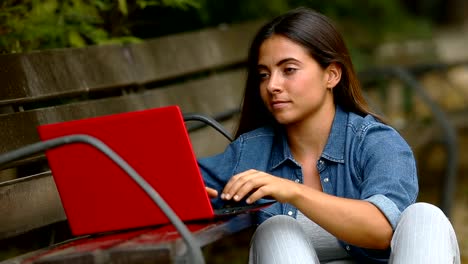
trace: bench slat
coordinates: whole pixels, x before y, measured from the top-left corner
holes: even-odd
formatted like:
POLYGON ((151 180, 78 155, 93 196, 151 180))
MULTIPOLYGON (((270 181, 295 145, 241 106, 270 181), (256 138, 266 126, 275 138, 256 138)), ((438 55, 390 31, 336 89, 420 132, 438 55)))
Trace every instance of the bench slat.
POLYGON ((140 83, 147 83, 165 79, 172 78, 182 75, 240 63, 246 63, 249 41, 254 35, 262 23, 257 21, 248 23, 231 26, 226 28, 217 28, 159 38, 142 43, 129 46, 134 60, 137 78, 140 83))
POLYGON ((209 77, 180 84, 172 85, 160 89, 148 90, 142 96, 148 107, 153 107, 176 104, 181 107, 182 112, 197 112, 206 114, 210 116, 214 116, 218 113, 233 109, 239 109, 243 93, 243 89, 245 82, 245 74, 243 70, 233 71, 210 76, 209 77))
POLYGON ((81 49, 61 49, 23 54, 0 55, 0 79, 4 80, 0 94, 0 104, 7 104, 24 102, 55 97, 69 96, 80 93, 84 94, 92 90, 97 90, 112 87, 126 86, 135 84, 130 57, 124 51, 121 46, 111 45, 107 46, 94 46, 81 49))
POLYGON ((53 179, 50 173, 43 173, 43 174, 6 182, 0 183, 0 219, 0 239, 18 235, 30 230, 54 223, 67 220, 53 179))

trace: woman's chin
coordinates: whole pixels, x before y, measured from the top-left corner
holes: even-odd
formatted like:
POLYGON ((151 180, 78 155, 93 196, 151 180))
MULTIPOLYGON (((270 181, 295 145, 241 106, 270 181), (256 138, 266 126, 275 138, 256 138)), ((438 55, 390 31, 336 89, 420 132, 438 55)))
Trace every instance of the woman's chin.
POLYGON ((295 123, 296 119, 288 115, 274 115, 275 119, 280 125, 284 125, 285 126, 289 125, 293 123, 295 123))

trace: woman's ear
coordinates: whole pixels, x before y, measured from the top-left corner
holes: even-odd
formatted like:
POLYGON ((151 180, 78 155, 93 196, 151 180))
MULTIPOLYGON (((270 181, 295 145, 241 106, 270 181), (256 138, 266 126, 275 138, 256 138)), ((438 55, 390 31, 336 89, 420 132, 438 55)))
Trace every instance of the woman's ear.
POLYGON ((332 63, 326 68, 327 78, 328 78, 327 81, 326 86, 327 84, 327 89, 332 89, 338 84, 341 79, 342 70, 340 65, 336 63, 332 63))

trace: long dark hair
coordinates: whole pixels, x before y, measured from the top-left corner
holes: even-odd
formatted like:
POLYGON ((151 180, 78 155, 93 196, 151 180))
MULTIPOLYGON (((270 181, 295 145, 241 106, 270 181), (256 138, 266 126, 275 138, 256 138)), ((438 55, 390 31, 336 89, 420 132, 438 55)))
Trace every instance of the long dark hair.
POLYGON ((284 36, 307 49, 311 57, 315 59, 321 66, 324 69, 332 63, 336 63, 341 67, 342 73, 340 82, 333 88, 334 103, 339 105, 346 111, 353 112, 360 115, 365 115, 370 114, 381 120, 379 116, 371 112, 365 100, 358 80, 347 48, 342 37, 332 23, 329 18, 319 13, 307 8, 299 8, 290 11, 274 19, 262 27, 258 32, 254 38, 249 51, 247 68, 248 72, 241 112, 239 124, 236 134, 236 138, 244 133, 266 125, 277 126, 279 125, 266 108, 260 96, 258 69, 259 49, 264 41, 274 35, 279 35, 284 36))

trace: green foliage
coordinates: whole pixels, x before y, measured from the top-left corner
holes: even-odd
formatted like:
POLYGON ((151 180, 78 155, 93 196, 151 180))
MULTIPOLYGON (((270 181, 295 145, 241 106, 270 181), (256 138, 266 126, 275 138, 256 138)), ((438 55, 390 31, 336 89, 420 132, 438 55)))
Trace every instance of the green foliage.
POLYGON ((302 0, 232 0, 228 1, 214 0, 2 0, 0 4, 0 49, 9 52, 19 52, 40 49, 68 47, 81 47, 93 44, 137 42, 142 39, 218 25, 222 23, 234 23, 262 18, 270 18, 298 6, 307 6, 325 14, 333 19, 345 37, 356 62, 367 61, 368 51, 383 41, 414 37, 424 37, 430 35, 431 24, 428 19, 421 19, 410 16, 399 0, 361 0, 357 1, 339 0, 326 1, 302 0))
POLYGON ((256 1, 248 0, 224 1, 209 0, 202 0, 200 9, 198 14, 205 25, 214 25, 222 23, 233 23, 260 18, 271 17, 278 15, 290 9, 290 6, 287 1, 283 0, 254 0, 256 1))
POLYGON ((410 34, 416 37, 427 36, 430 28, 430 24, 428 19, 417 18, 408 14, 401 1, 395 0, 359 0, 355 1, 343 0, 322 1, 310 0, 258 0, 254 1, 248 0, 227 1, 211 0, 202 0, 202 6, 199 11, 204 23, 209 24, 217 24, 223 22, 238 22, 243 20, 275 16, 288 10, 301 6, 310 7, 332 18, 338 26, 344 29, 373 40, 383 40, 403 36, 410 34))
POLYGON ((178 8, 182 10, 192 7, 197 7, 197 0, 3 0, 0 4, 0 49, 4 52, 20 52, 41 49, 68 47, 81 47, 92 44, 132 42, 140 40, 133 36, 130 29, 132 22, 128 19, 130 13, 153 6, 178 8))
POLYGON ((345 38, 353 58, 354 63, 358 69, 368 66, 372 61, 373 51, 379 44, 388 41, 398 41, 411 38, 427 38, 431 36, 431 25, 429 19, 418 18, 410 15, 402 5, 402 1, 390 0, 361 0, 357 1, 339 0, 335 0, 331 2, 321 2, 309 0, 297 0, 294 2, 304 2, 304 4, 321 12, 333 19, 345 38))
POLYGON ((396 41, 411 38, 430 38, 432 26, 428 18, 420 18, 410 15, 399 0, 359 0, 355 1, 343 0, 320 1, 312 0, 260 0, 252 1, 248 0, 228 1, 205 0, 200 11, 205 24, 214 25, 224 22, 228 23, 237 22, 248 19, 265 18, 273 17, 290 9, 302 6, 314 9, 330 17, 335 23, 346 40, 354 61, 358 68, 368 63, 371 59, 373 49, 380 43, 391 40, 396 41))

